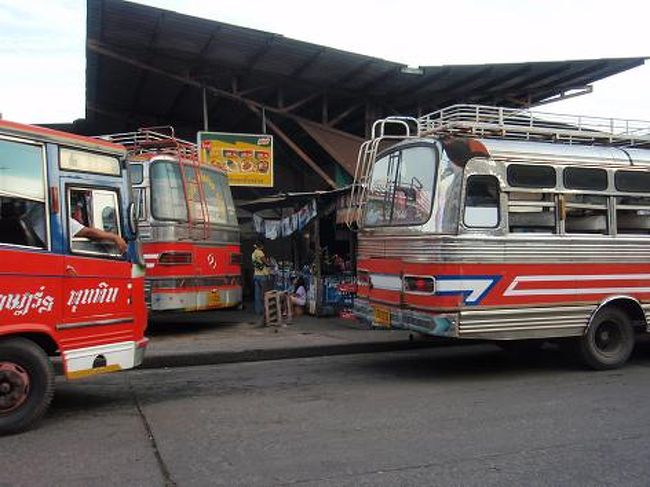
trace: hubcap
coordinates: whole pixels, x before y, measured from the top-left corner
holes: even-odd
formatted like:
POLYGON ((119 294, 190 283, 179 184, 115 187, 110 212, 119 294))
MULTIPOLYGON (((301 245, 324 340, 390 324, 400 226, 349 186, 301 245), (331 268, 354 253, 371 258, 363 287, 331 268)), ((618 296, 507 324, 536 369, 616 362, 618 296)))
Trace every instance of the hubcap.
POLYGON ((19 365, 12 362, 0 362, 0 414, 7 413, 20 407, 27 399, 29 392, 30 382, 29 375, 25 369, 19 365))
POLYGON ((621 346, 622 335, 619 327, 616 323, 609 321, 600 324, 595 334, 595 345, 602 353, 612 353, 617 351, 621 346))

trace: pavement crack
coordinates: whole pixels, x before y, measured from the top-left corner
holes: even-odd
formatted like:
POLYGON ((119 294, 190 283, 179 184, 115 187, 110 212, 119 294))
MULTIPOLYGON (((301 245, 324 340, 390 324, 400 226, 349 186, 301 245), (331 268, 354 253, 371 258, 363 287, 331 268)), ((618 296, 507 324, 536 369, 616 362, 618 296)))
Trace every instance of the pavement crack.
POLYGON ((164 487, 177 487, 177 483, 173 479, 171 473, 162 456, 158 447, 157 442, 150 424, 143 410, 138 397, 128 377, 126 379, 128 387, 135 404, 138 413, 146 432, 157 463, 164 481, 164 487))

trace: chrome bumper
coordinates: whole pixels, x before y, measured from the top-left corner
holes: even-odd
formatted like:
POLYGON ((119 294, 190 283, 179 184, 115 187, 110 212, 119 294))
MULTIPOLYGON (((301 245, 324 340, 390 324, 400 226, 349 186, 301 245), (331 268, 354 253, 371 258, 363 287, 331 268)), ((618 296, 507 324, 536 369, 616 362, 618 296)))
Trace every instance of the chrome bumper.
POLYGON ((394 308, 378 304, 377 305, 371 304, 366 300, 356 298, 354 302, 353 311, 358 320, 374 329, 393 329, 408 330, 428 335, 444 337, 458 337, 458 314, 432 314, 409 310, 394 308), (374 306, 384 309, 390 310, 390 326, 376 323, 374 313, 374 306))

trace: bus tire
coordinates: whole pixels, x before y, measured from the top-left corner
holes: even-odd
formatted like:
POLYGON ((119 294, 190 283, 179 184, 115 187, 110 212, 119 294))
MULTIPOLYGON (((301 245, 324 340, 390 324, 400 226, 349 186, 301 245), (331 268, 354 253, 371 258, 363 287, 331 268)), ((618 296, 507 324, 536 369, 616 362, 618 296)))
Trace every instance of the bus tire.
POLYGON ((43 416, 51 403, 54 391, 55 373, 51 362, 41 347, 29 340, 22 338, 12 338, 0 342, 0 435, 11 434, 26 430, 43 416))
POLYGON ((635 336, 633 328, 626 313, 616 307, 611 307, 600 310, 590 324, 585 334, 578 339, 578 349, 584 363, 595 370, 607 370, 621 367, 629 358, 634 347, 635 336))

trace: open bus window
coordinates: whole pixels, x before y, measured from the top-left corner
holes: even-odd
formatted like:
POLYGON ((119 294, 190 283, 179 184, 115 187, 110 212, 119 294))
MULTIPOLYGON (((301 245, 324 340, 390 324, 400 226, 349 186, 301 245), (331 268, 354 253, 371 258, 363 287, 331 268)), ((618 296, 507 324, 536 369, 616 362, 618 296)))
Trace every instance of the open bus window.
POLYGON ((11 244, 31 247, 46 248, 46 238, 45 203, 14 197, 6 197, 2 196, 0 199, 0 243, 11 244))
POLYGON ((47 248, 44 171, 43 166, 43 154, 41 146, 4 140, 0 140, 0 243, 10 244, 41 248, 47 248))
POLYGON ((384 226, 417 225, 425 223, 430 216, 434 190, 434 183, 436 171, 436 154, 434 148, 429 146, 412 146, 395 151, 376 161, 374 165, 366 204, 364 221, 367 226, 384 226))
POLYGON ((69 225, 70 247, 73 252, 118 257, 122 254, 113 242, 93 240, 75 235, 84 227, 95 228, 104 231, 120 235, 118 196, 116 191, 92 189, 70 189, 68 194, 69 210, 69 225))
POLYGON ((510 192, 508 195, 508 222, 509 232, 514 233, 538 233, 553 234, 557 233, 556 216, 556 206, 553 194, 536 192, 510 192))
POLYGON ((616 198, 616 212, 617 234, 646 235, 650 234, 650 197, 624 196, 616 198))
POLYGON ((467 183, 464 217, 464 225, 470 228, 494 228, 498 226, 499 222, 499 184, 496 177, 487 175, 473 175, 468 178, 467 183))
POLYGON ((609 233, 607 205, 607 197, 582 194, 569 194, 564 196, 566 204, 565 219, 565 233, 592 234, 602 234, 606 235, 609 233))

